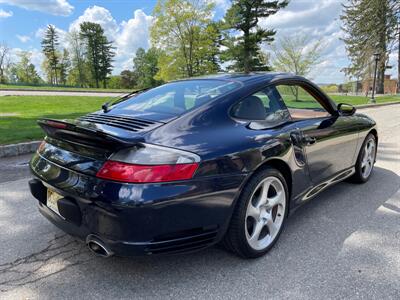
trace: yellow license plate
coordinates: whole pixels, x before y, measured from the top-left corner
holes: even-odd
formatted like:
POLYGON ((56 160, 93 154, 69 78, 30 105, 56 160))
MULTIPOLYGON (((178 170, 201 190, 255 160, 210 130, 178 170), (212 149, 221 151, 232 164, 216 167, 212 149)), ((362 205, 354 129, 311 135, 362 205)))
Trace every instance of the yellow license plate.
POLYGON ((49 208, 57 214, 61 216, 58 209, 58 202, 63 196, 55 192, 50 189, 47 189, 47 207, 49 208))

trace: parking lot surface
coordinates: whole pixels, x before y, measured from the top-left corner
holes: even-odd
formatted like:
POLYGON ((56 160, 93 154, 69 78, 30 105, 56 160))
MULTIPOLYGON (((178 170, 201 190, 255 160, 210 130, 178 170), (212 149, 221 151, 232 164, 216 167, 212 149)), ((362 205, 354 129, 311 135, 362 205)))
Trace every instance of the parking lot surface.
POLYGON ((217 247, 193 254, 176 256, 125 258, 114 257, 105 259, 94 256, 84 245, 59 230, 40 215, 36 208, 36 202, 29 193, 27 184, 29 177, 26 164, 30 156, 0 159, 0 299, 111 299, 115 298, 224 299, 262 298, 267 299, 377 299, 400 299, 400 104, 382 107, 359 110, 378 121, 379 137, 378 157, 374 173, 369 182, 363 185, 341 183, 328 189, 302 207, 290 217, 278 243, 266 256, 255 260, 243 260, 217 247))

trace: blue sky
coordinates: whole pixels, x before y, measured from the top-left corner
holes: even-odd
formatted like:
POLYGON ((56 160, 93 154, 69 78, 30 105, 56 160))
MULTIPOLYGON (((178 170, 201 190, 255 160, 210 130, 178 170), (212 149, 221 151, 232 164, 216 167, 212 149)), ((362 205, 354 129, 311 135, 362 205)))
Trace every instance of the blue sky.
MULTIPOLYGON (((11 49, 15 59, 17 51, 26 50, 31 52, 33 63, 39 68, 43 58, 40 47, 41 35, 47 24, 53 24, 58 28, 61 38, 61 44, 67 46, 65 37, 67 32, 79 27, 79 23, 85 21, 91 21, 100 23, 110 39, 114 41, 117 47, 117 54, 115 64, 115 73, 132 66, 132 59, 138 47, 146 48, 150 46, 148 29, 153 19, 151 15, 157 0, 104 0, 100 1, 84 0, 79 1, 69 0, 0 0, 0 41, 6 42, 11 49)), ((345 76, 340 70, 348 65, 344 44, 339 38, 344 35, 340 28, 339 16, 341 12, 341 0, 291 0, 289 6, 275 15, 260 22, 263 27, 277 29, 277 40, 283 36, 293 36, 299 34, 307 35, 311 42, 322 41, 324 45, 321 62, 314 70, 310 77, 319 83, 339 83, 345 81, 345 76)), ((216 2, 215 18, 222 17, 230 2, 229 0, 208 0, 216 2)), ((264 51, 269 51, 271 46, 263 45, 264 51)), ((395 65, 395 55, 392 54, 392 65, 395 65)), ((394 75, 395 70, 391 70, 394 75)))

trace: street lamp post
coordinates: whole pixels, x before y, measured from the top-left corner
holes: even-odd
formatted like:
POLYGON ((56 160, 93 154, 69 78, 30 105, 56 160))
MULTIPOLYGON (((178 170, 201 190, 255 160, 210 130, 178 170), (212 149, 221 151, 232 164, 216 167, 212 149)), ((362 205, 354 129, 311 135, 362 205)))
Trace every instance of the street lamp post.
POLYGON ((378 62, 380 59, 380 53, 374 53, 375 65, 374 74, 373 83, 372 96, 371 101, 372 103, 376 103, 375 96, 376 86, 376 82, 377 70, 378 62))

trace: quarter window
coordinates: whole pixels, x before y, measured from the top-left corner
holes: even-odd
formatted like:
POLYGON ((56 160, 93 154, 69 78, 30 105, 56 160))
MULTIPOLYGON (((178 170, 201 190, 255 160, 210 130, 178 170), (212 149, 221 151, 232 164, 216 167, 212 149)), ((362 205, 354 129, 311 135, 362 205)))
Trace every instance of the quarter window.
POLYGON ((326 117, 330 115, 315 98, 307 91, 302 87, 298 85, 278 85, 276 88, 280 95, 280 97, 285 104, 288 109, 293 120, 300 120, 305 119, 326 117))
POLYGON ((259 121, 264 121, 269 122, 271 126, 275 126, 281 124, 290 120, 289 112, 287 110, 283 102, 276 95, 276 91, 274 94, 275 87, 270 88, 268 87, 247 97, 239 102, 233 106, 232 111, 233 117, 244 120, 259 121))

